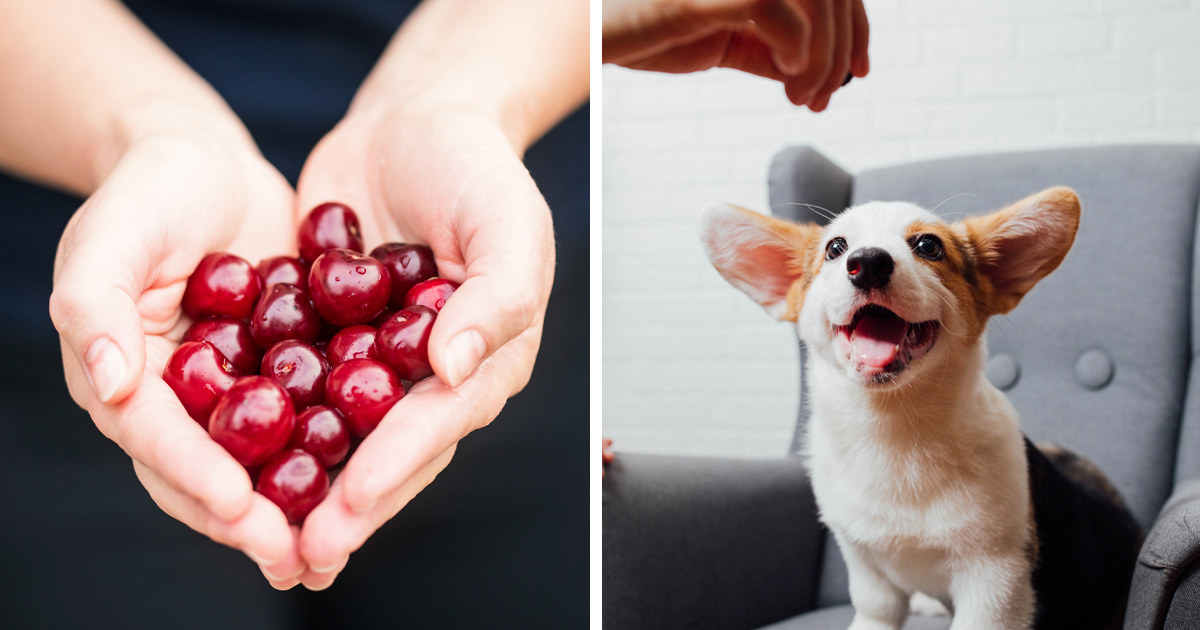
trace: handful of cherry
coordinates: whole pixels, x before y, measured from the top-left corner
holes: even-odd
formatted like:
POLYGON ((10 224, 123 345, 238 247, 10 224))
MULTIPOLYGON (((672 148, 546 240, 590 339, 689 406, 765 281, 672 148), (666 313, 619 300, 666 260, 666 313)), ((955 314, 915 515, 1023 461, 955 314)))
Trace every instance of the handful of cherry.
POLYGON ((365 256, 357 217, 351 209, 339 203, 325 203, 311 211, 299 226, 299 258, 279 257, 262 260, 256 268, 234 254, 216 253, 205 256, 189 279, 180 306, 194 322, 164 369, 163 377, 192 417, 257 479, 255 489, 278 505, 291 523, 299 523, 323 499, 330 485, 329 469, 339 466, 350 452, 352 440, 365 438, 405 393, 404 385, 431 375, 427 343, 437 314, 458 285, 438 277, 433 253, 426 245, 383 244, 365 256))

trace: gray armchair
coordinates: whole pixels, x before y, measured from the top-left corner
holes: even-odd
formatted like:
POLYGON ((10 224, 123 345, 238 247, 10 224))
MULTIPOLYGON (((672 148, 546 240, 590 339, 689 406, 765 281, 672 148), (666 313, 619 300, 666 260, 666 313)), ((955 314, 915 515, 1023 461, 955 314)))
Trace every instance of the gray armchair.
MULTIPOLYGON (((1085 210, 1075 246, 1061 267, 1038 286, 1013 313, 990 323, 988 378, 1006 393, 1021 414, 1024 431, 1035 441, 1052 441, 1082 453, 1107 473, 1149 534, 1135 571, 1125 629, 1200 628, 1200 253, 1195 246, 1200 195, 1200 145, 1086 148, 946 159, 849 174, 810 148, 788 148, 776 156, 769 173, 771 207, 777 216, 822 223, 826 220, 800 202, 838 211, 867 200, 906 200, 933 209, 946 218, 985 212, 1052 185, 1066 185, 1078 191, 1085 210)), ((845 629, 851 620, 845 565, 834 541, 818 522, 811 490, 796 454, 807 418, 801 409, 791 457, 775 461, 748 461, 619 454, 605 477, 603 496, 603 617, 605 629, 845 629)), ((947 628, 949 619, 913 616, 906 629, 947 628)))

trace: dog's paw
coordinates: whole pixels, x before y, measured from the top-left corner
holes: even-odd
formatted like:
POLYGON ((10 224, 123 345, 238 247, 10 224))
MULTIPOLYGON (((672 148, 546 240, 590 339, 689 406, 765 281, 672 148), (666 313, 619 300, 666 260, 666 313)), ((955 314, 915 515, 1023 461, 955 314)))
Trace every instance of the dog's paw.
POLYGON ((951 615, 946 607, 939 601, 920 592, 915 592, 910 599, 910 612, 923 616, 936 617, 945 617, 951 615))

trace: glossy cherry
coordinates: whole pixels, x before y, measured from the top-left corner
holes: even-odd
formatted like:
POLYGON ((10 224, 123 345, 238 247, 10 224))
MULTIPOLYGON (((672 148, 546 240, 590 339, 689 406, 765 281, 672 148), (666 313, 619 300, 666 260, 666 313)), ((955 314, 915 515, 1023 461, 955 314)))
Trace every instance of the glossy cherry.
POLYGON ((344 249, 336 249, 324 253, 314 263, 310 271, 309 286, 313 304, 322 318, 339 328, 369 322, 386 307, 390 294, 390 281, 387 271, 378 260, 344 249))
POLYGON ((377 329, 389 320, 401 309, 397 308, 387 307, 368 324, 377 329))
POLYGON ((307 294, 297 286, 289 284, 274 284, 269 286, 253 310, 250 320, 250 330, 257 345, 265 350, 284 340, 295 339, 310 343, 316 340, 321 330, 322 323, 307 294))
POLYGON ((270 379, 262 376, 247 376, 239 379, 221 399, 212 413, 209 424, 209 432, 213 439, 224 447, 237 461, 245 466, 253 466, 265 463, 276 453, 285 447, 292 435, 295 421, 295 412, 291 398, 281 385, 270 379))
POLYGON ((299 449, 289 449, 276 454, 262 469, 259 475, 255 490, 276 504, 283 512, 289 523, 300 524, 312 509, 318 505, 327 493, 330 486, 330 481, 327 473, 318 460, 308 453, 299 449))
POLYGON ((431 309, 420 305, 404 308, 380 327, 376 339, 376 352, 380 361, 392 368, 402 379, 412 381, 423 379, 433 373, 428 356, 428 342, 437 314, 431 309))
POLYGON ((376 339, 377 329, 370 325, 360 324, 347 327, 338 332, 329 342, 325 355, 331 366, 335 366, 347 360, 358 358, 377 359, 374 344, 376 339))
POLYGON ((217 405, 222 396, 234 385, 239 375, 236 369, 218 349, 215 345, 207 341, 190 341, 181 344, 170 357, 162 377, 175 393, 189 415, 207 429, 211 412, 217 405))
POLYGON ((451 295, 460 285, 452 281, 440 278, 433 278, 414 285, 406 294, 403 305, 407 307, 418 305, 427 307, 437 312, 441 310, 451 295))
POLYGON ((290 395, 297 411, 301 411, 315 405, 323 404, 326 399, 325 382, 331 368, 324 356, 313 345, 297 340, 285 340, 275 345, 264 355, 261 366, 261 375, 270 378, 281 385, 290 395))
POLYGON ((315 457, 326 468, 337 465, 346 457, 350 447, 350 437, 341 414, 331 407, 322 405, 310 408, 298 416, 288 447, 302 449, 315 457))
POLYGON ((387 268, 391 282, 391 296, 389 300, 389 307, 398 309, 403 307, 404 298, 412 287, 421 282, 437 276, 438 271, 432 250, 428 246, 416 244, 387 243, 372 249, 370 256, 380 261, 387 268))
POLYGON ((233 366, 238 376, 257 374, 261 361, 262 351, 255 343, 248 325, 243 321, 225 317, 198 320, 188 329, 183 338, 183 342, 199 341, 203 340, 212 343, 233 366))
POLYGON ((347 428, 351 435, 364 438, 374 429, 392 406, 403 397, 404 391, 397 375, 383 363, 369 359, 351 359, 333 368, 329 375, 326 386, 328 404, 338 410, 346 421, 347 428))
POLYGON ((299 252, 302 259, 313 262, 324 252, 335 249, 346 249, 359 253, 363 252, 363 246, 359 221, 355 213, 347 206, 334 202, 328 202, 315 207, 302 221, 298 229, 299 252))
POLYGON ((255 269, 244 259, 228 253, 214 253, 204 257, 188 280, 180 305, 186 314, 196 320, 208 317, 224 316, 244 320, 251 312, 257 298, 263 287, 262 280, 255 269))
POLYGON ((307 284, 308 268, 299 258, 285 256, 263 259, 256 268, 263 280, 264 287, 268 287, 272 284, 281 283, 294 285, 307 292, 307 284))

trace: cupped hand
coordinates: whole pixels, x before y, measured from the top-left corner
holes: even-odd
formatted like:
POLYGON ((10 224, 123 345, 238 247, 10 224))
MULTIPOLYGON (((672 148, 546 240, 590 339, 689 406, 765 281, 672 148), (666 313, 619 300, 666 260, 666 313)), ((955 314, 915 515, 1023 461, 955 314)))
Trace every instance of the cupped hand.
POLYGON ((862 0, 603 0, 603 61, 632 68, 682 74, 717 67, 736 69, 782 82, 790 102, 818 111, 825 109, 833 93, 842 86, 849 75, 862 78, 869 72, 868 40, 869 26, 862 0))
POLYGON ((248 473, 191 418, 160 374, 189 324, 179 308, 187 279, 205 254, 227 250, 251 261, 294 251, 294 195, 286 180, 253 149, 199 133, 154 133, 133 142, 108 176, 70 220, 57 249, 50 313, 61 338, 66 380, 73 399, 89 412, 97 427, 132 458, 136 474, 157 504, 167 513, 210 538, 239 549, 270 570, 288 573, 295 568, 287 563, 295 550, 295 536, 278 507, 253 491, 248 473))
POLYGON ((494 420, 508 398, 522 389, 529 379, 541 339, 543 319, 553 279, 555 252, 550 211, 508 138, 493 119, 450 107, 415 104, 378 113, 353 110, 316 148, 304 168, 298 188, 298 207, 302 213, 327 200, 348 203, 359 215, 367 251, 384 242, 425 243, 433 249, 440 275, 462 284, 438 315, 428 345, 435 375, 416 383, 358 448, 332 486, 327 498, 307 516, 299 537, 299 553, 311 569, 298 580, 313 589, 328 587, 353 551, 427 485, 448 464, 459 439, 494 420))

